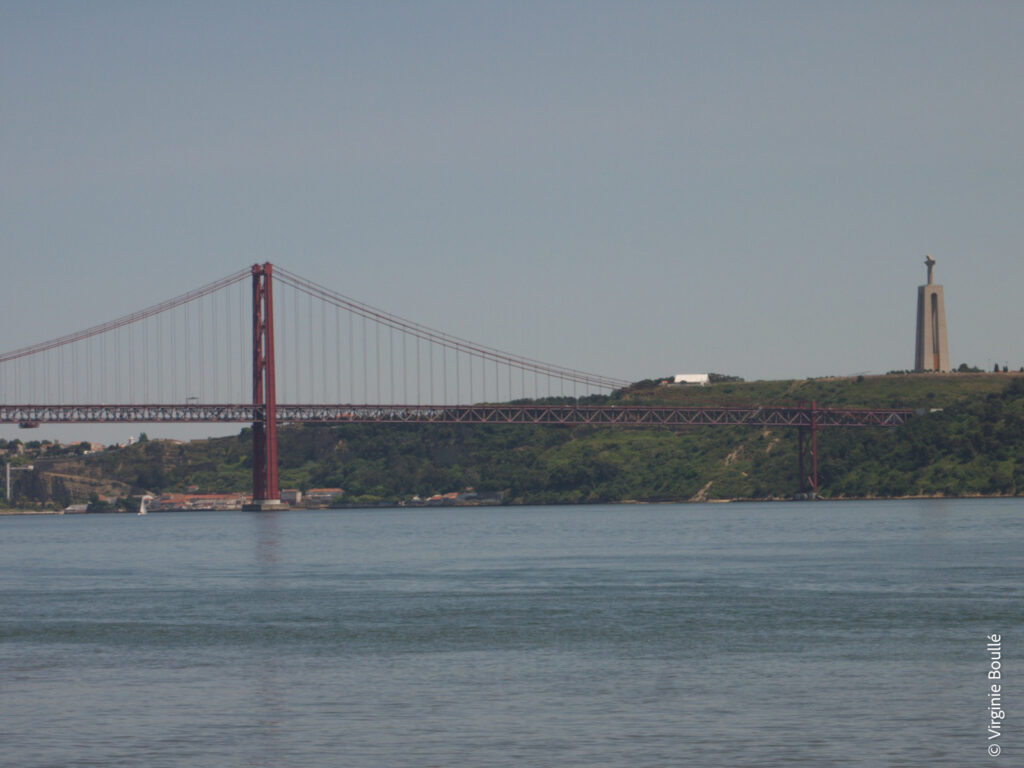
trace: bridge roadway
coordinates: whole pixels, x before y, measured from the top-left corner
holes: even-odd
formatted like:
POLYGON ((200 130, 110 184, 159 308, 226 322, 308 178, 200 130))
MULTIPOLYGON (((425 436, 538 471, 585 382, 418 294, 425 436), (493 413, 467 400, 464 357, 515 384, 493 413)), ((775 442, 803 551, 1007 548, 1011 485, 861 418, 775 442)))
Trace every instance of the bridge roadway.
MULTIPOLYGON (((278 403, 276 407, 277 423, 399 423, 583 425, 637 427, 734 426, 823 428, 836 427, 892 428, 904 424, 914 412, 908 409, 845 409, 771 405, 687 406, 488 404, 451 406, 431 405, 292 405, 278 403)), ((254 422, 262 420, 264 406, 249 404, 205 404, 189 403, 172 405, 107 404, 97 405, 0 405, 0 423, 34 426, 43 423, 169 423, 254 422)))

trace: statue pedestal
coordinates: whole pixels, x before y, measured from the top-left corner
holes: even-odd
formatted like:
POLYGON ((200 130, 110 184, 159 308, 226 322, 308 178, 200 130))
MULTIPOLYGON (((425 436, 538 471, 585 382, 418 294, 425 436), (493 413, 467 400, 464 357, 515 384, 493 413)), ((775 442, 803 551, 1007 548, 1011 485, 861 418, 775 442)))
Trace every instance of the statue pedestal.
POLYGON ((946 372, 950 371, 943 289, 942 285, 928 284, 918 287, 917 326, 914 369, 918 371, 935 371, 946 372))

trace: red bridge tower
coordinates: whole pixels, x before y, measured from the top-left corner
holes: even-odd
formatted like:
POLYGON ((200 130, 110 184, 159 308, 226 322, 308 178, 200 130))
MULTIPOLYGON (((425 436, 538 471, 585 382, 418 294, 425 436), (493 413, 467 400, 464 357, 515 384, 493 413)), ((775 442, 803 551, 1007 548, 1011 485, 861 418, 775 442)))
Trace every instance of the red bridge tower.
POLYGON ((273 310, 272 264, 268 262, 261 265, 252 265, 253 285, 253 387, 254 421, 252 426, 253 436, 253 488, 252 509, 263 509, 280 505, 278 478, 278 472, 273 310))

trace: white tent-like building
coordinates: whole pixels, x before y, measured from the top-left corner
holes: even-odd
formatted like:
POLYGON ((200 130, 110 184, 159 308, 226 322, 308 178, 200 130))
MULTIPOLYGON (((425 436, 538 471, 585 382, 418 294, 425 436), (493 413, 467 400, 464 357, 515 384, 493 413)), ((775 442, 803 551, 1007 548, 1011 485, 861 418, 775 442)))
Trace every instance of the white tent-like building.
POLYGON ((704 386, 710 383, 710 376, 706 373, 700 374, 676 374, 673 378, 673 383, 677 385, 693 385, 704 386))

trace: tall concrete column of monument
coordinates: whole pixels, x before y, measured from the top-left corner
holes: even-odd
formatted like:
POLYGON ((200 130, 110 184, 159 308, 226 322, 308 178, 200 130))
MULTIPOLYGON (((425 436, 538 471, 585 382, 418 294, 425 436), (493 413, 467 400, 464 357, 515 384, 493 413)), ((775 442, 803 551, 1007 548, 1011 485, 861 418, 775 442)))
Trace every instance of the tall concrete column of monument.
POLYGON ((927 284, 918 287, 917 326, 914 369, 918 371, 939 371, 946 372, 950 371, 943 291, 943 287, 933 283, 933 269, 936 262, 930 256, 926 256, 925 263, 927 267, 927 284))

